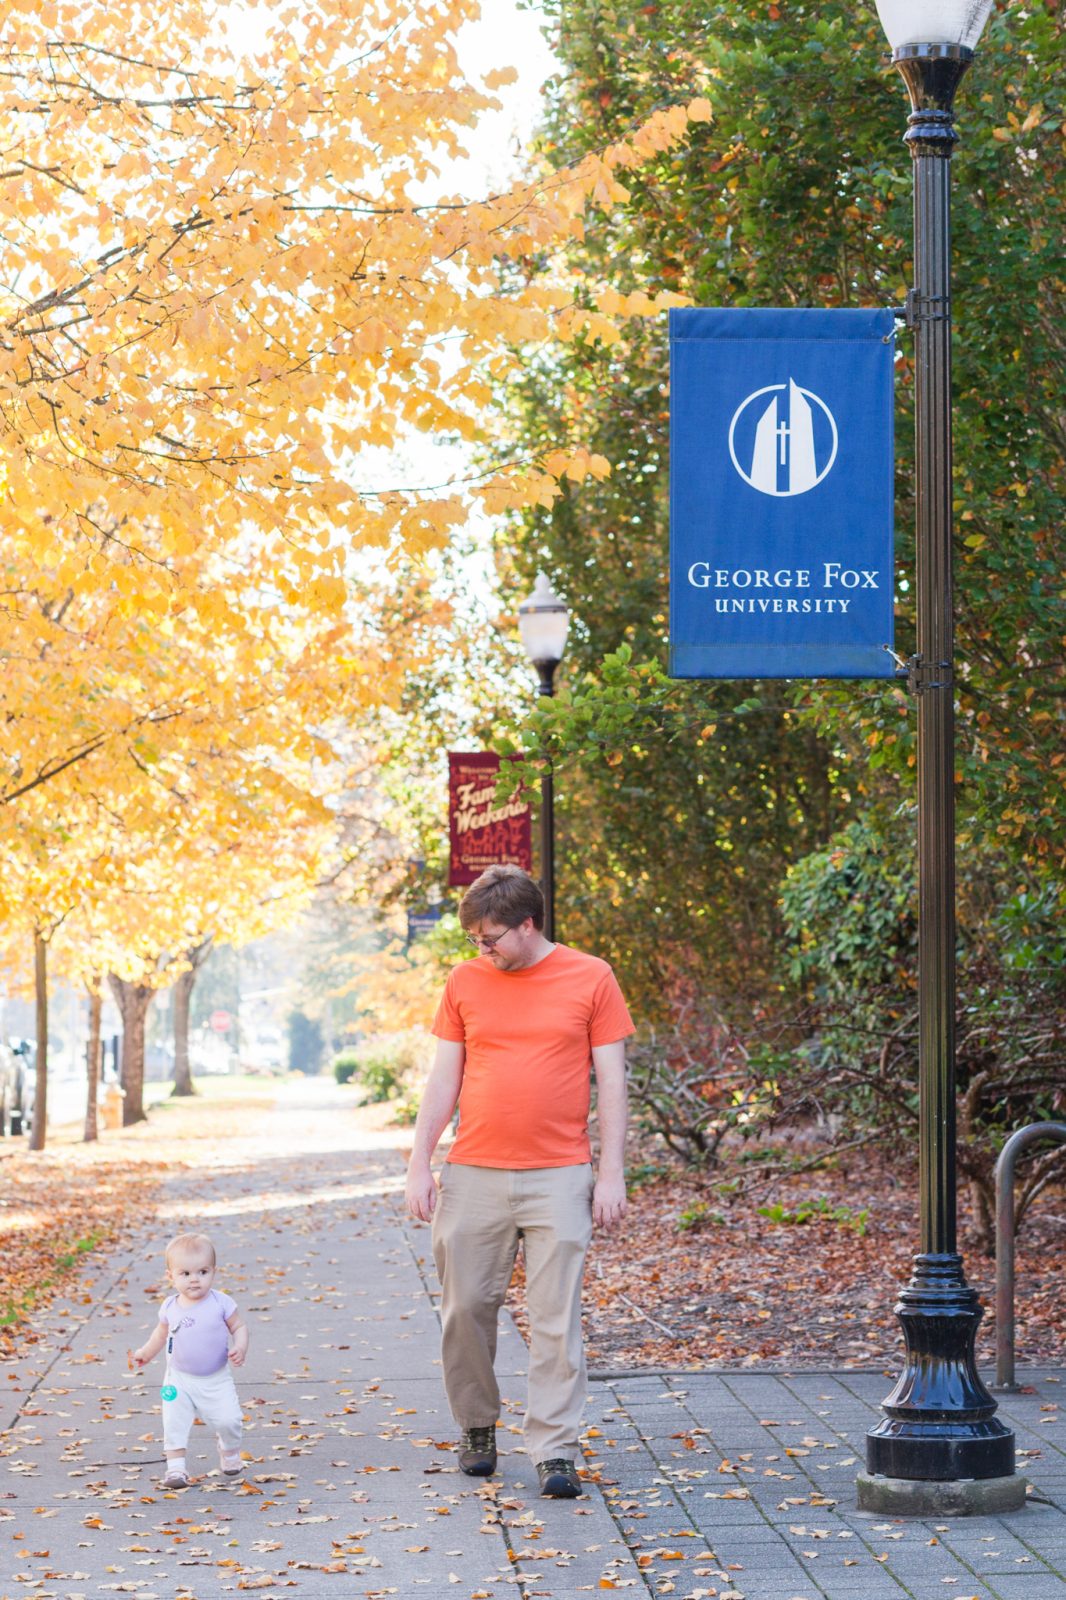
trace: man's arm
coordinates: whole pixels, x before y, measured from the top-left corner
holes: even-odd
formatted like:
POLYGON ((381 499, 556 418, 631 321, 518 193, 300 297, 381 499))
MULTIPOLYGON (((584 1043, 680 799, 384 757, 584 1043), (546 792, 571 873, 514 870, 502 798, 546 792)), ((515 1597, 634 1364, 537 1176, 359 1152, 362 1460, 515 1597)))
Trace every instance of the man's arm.
POLYGON ((593 1197, 593 1222, 599 1224, 610 1224, 620 1221, 626 1210, 624 1162, 627 1121, 627 1096, 624 1040, 592 1047, 592 1059, 596 1078, 600 1155, 593 1197))
POLYGON ((424 1091, 413 1134, 413 1143, 406 1179, 406 1202, 410 1214, 419 1220, 430 1221, 437 1202, 437 1189, 431 1168, 431 1160, 441 1135, 452 1117, 458 1100, 464 1072, 465 1046, 464 1042, 438 1039, 434 1063, 424 1091))

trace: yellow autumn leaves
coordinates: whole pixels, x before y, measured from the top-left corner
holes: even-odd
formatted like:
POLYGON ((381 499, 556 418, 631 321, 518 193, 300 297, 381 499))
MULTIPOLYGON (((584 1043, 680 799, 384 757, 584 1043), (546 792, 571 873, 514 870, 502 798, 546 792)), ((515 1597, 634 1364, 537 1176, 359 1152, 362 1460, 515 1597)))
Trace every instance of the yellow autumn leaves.
POLYGON ((187 0, 148 9, 131 0, 12 0, 0 49, 1 234, 5 265, 0 302, 0 644, 6 665, 0 695, 0 837, 9 928, 91 925, 99 900, 122 901, 120 862, 129 862, 138 925, 159 948, 202 921, 203 874, 248 883, 217 916, 234 926, 263 902, 263 863, 306 894, 330 845, 323 795, 339 782, 331 730, 350 730, 401 691, 409 641, 375 633, 376 595, 351 562, 359 546, 420 552, 444 546, 475 503, 492 512, 552 500, 561 481, 603 476, 610 464, 569 440, 538 461, 509 462, 468 488, 366 487, 359 465, 366 452, 399 445, 411 431, 484 440, 488 369, 498 376, 520 363, 523 350, 555 340, 613 339, 617 317, 657 314, 673 297, 598 293, 593 309, 575 305, 571 283, 525 285, 513 265, 581 233, 588 209, 625 203, 624 175, 711 115, 706 100, 663 109, 624 141, 561 171, 539 170, 500 194, 473 198, 444 193, 437 174, 509 76, 506 64, 479 89, 462 78, 454 33, 478 8, 469 0, 441 0, 411 8, 383 0, 228 8, 187 0))

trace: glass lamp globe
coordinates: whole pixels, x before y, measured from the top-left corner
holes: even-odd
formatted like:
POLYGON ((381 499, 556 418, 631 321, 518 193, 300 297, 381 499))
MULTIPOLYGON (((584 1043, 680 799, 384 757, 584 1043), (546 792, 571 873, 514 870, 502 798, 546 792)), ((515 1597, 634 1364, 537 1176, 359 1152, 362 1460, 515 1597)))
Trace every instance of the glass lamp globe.
POLYGON ((518 607, 520 633, 528 657, 532 663, 558 663, 563 657, 569 624, 569 612, 565 603, 554 591, 547 576, 542 572, 537 574, 533 594, 518 607))
POLYGON ((971 51, 975 49, 992 8, 993 0, 876 0, 877 11, 887 39, 895 52, 906 46, 946 44, 963 47, 971 51))

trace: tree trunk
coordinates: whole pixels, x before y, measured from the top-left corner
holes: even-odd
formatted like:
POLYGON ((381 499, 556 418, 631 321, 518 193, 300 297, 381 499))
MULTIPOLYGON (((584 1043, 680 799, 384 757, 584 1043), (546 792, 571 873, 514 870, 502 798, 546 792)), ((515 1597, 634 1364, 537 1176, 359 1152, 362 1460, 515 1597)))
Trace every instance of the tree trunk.
POLYGON ((98 980, 89 987, 89 1036, 87 1048, 87 1088, 84 1142, 94 1142, 98 1137, 98 1090, 101 1073, 101 1027, 102 997, 98 980))
POLYGON ((337 1051, 334 1036, 332 996, 326 995, 323 1007, 322 1024, 323 1044, 327 1069, 337 1051))
POLYGON ((143 1102, 145 1037, 147 1009, 156 991, 151 986, 131 983, 110 973, 109 981, 123 1020, 122 1050, 123 1126, 127 1126, 147 1119, 143 1102))
POLYGON ((173 987, 173 1018, 175 1057, 172 1096, 190 1096, 195 1094, 189 1059, 189 1016, 192 990, 196 979, 196 972, 190 966, 176 981, 173 987))
POLYGON ((213 940, 210 936, 185 952, 184 959, 189 965, 173 985, 174 1005, 173 1027, 175 1055, 173 1096, 190 1096, 196 1093, 192 1078, 189 1057, 189 1021, 192 992, 200 970, 210 951, 213 940))
POLYGON ((48 1023, 47 942, 38 929, 34 935, 35 957, 35 995, 36 1017, 36 1080, 34 1113, 30 1144, 31 1151, 41 1151, 45 1149, 47 1120, 48 1023))

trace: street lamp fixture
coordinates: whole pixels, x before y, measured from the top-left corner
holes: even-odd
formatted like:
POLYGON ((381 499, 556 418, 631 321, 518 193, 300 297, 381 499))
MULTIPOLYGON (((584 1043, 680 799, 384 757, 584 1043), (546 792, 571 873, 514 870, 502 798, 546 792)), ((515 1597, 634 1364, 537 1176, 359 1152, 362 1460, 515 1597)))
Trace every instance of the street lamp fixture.
POLYGON ((914 162, 914 285, 907 297, 906 319, 914 335, 917 530, 917 653, 909 668, 918 708, 920 1252, 896 1308, 906 1339, 905 1370, 883 1405, 884 1417, 867 1435, 867 1471, 858 1481, 859 1507, 883 1513, 923 1516, 1007 1511, 1024 1504, 1025 1481, 1014 1476, 1014 1440, 975 1368, 974 1342, 982 1311, 976 1294, 966 1283, 956 1241, 954 688, 953 683, 950 192, 954 97, 991 9, 992 0, 877 0, 877 9, 912 104, 905 138, 914 162))
MULTIPOLYGON (((547 576, 542 572, 537 575, 533 592, 518 608, 520 634, 527 655, 538 675, 538 693, 550 698, 554 693, 554 673, 563 656, 569 627, 569 611, 564 601, 555 593, 547 576)), ((540 834, 541 884, 545 902, 544 934, 549 941, 555 938, 554 891, 554 846, 553 777, 549 767, 543 774, 541 781, 540 834)))
POLYGON ((540 678, 540 693, 549 696, 553 695, 553 679, 555 670, 564 654, 569 624, 569 611, 564 601, 555 593, 547 576, 542 572, 537 575, 533 592, 518 608, 520 634, 529 660, 537 670, 540 678))

